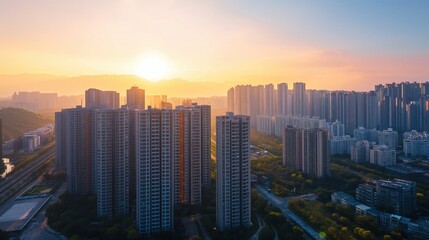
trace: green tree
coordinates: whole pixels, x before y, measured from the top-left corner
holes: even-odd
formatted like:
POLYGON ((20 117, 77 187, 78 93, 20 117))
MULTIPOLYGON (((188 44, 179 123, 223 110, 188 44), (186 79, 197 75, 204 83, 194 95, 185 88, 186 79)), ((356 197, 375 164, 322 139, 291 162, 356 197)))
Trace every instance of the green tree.
POLYGON ((388 235, 384 235, 383 238, 383 240, 390 240, 393 238, 391 236, 387 234, 388 235))
POLYGON ((121 232, 120 226, 119 226, 116 224, 107 229, 106 234, 108 238, 113 240, 114 239, 119 239, 121 232))
POLYGON ((267 240, 274 239, 275 235, 275 234, 272 228, 268 226, 265 226, 261 231, 259 235, 259 239, 262 239, 267 240))
POLYGON ((276 224, 280 223, 283 218, 283 215, 279 212, 271 212, 267 215, 266 220, 267 222, 272 225, 276 225, 276 224))
POLYGON ((127 235, 127 240, 135 240, 139 239, 139 236, 136 229, 134 228, 132 228, 128 230, 127 235))
POLYGON ((69 240, 81 240, 82 238, 82 237, 78 235, 74 235, 70 237, 69 240))

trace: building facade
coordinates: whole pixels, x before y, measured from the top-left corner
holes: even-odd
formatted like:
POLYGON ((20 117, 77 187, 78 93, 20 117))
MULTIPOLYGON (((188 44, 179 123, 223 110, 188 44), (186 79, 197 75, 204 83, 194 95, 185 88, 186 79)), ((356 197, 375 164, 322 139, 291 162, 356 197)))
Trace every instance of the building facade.
POLYGON ((370 161, 372 164, 376 164, 383 167, 388 166, 395 165, 396 163, 396 150, 388 147, 389 146, 383 145, 374 145, 370 150, 370 161))
POLYGON ((132 109, 145 109, 145 90, 137 87, 132 87, 132 88, 127 90, 127 106, 132 109))
POLYGON ((138 233, 147 234, 163 231, 170 231, 174 229, 173 184, 173 175, 172 148, 171 144, 172 140, 172 114, 171 110, 150 109, 136 113, 136 179, 137 186, 136 199, 136 222, 138 233))
POLYGON ((385 180, 377 180, 371 181, 365 184, 361 184, 356 190, 356 199, 361 202, 372 207, 389 211, 402 216, 408 216, 412 214, 417 208, 416 201, 416 184, 415 182, 398 179, 395 179, 391 181, 385 180))
POLYGON ((249 227, 251 224, 251 209, 250 186, 250 138, 249 140, 250 127, 249 116, 234 116, 233 113, 227 113, 227 116, 218 116, 216 119, 216 168, 217 172, 216 179, 216 221, 218 230, 222 231, 233 228, 240 227, 249 227))
POLYGON ((329 141, 329 129, 302 129, 289 126, 284 129, 283 136, 283 165, 294 170, 299 170, 304 173, 318 178, 328 176, 330 175, 330 164, 329 141))

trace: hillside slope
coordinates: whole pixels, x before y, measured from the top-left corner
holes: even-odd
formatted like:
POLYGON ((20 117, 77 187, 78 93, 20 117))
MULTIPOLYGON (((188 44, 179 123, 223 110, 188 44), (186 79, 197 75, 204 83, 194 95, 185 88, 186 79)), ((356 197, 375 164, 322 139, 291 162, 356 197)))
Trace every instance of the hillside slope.
POLYGON ((0 110, 0 119, 2 119, 3 125, 3 142, 20 136, 24 133, 44 126, 50 123, 53 123, 52 118, 48 118, 22 109, 12 108, 4 108, 0 110))

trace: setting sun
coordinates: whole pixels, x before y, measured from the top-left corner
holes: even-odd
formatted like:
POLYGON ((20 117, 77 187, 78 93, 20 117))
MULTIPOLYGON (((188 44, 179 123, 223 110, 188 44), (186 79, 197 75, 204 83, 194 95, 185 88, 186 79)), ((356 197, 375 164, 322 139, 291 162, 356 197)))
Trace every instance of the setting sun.
POLYGON ((158 81, 166 77, 170 77, 173 71, 173 67, 172 66, 167 58, 157 53, 148 53, 144 54, 140 61, 136 64, 135 74, 140 77, 152 81, 158 81))

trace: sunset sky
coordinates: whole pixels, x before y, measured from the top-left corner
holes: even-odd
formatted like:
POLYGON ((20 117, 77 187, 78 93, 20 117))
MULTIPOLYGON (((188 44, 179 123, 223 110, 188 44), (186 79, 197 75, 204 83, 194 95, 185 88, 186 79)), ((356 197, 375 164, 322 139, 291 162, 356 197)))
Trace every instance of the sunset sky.
POLYGON ((289 0, 268 1, 246 0, 205 1, 189 0, 152 1, 130 0, 77 0, 69 1, 47 0, 1 0, 0 5, 0 75, 11 75, 27 73, 57 75, 70 77, 84 75, 137 75, 143 77, 156 78, 151 80, 178 78, 193 81, 235 84, 242 83, 256 84, 303 81, 311 88, 369 90, 377 83, 429 80, 429 1, 421 0, 312 0, 295 1, 289 0))

